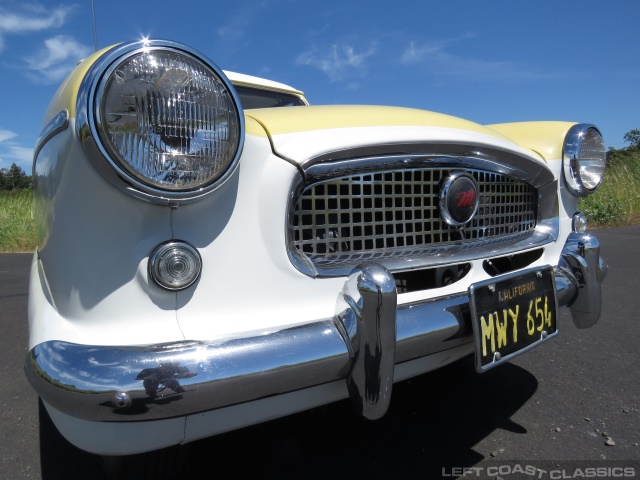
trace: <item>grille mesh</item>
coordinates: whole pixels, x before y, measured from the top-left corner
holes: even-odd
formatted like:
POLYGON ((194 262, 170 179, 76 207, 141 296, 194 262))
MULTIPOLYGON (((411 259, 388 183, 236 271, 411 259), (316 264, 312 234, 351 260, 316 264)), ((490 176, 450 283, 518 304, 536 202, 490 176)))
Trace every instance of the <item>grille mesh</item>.
POLYGON ((355 260, 413 254, 427 247, 433 248, 468 242, 469 248, 499 243, 501 238, 510 240, 528 235, 535 228, 536 210, 536 191, 529 185, 501 174, 478 170, 465 170, 473 175, 478 184, 479 206, 476 216, 462 229, 451 227, 441 219, 439 209, 439 187, 441 180, 451 172, 448 168, 429 169, 421 168, 357 174, 326 180, 306 187, 297 199, 290 227, 293 246, 317 265, 334 266, 355 260))

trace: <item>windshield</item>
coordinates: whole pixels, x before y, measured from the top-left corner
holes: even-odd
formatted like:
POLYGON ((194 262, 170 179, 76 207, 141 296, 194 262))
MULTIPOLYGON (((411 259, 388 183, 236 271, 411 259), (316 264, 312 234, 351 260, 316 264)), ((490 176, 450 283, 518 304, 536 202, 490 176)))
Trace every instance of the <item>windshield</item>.
POLYGON ((307 105, 299 96, 288 93, 243 86, 234 86, 242 104, 243 109, 270 108, 276 107, 299 106, 307 105))

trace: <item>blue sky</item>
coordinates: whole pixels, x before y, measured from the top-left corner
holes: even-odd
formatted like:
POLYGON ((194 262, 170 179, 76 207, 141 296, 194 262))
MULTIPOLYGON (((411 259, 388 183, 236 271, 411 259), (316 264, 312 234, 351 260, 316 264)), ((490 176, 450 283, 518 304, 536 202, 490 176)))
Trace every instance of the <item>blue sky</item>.
MULTIPOLYGON (((485 124, 529 120, 564 120, 594 123, 601 128, 608 146, 624 147, 623 133, 640 126, 640 64, 638 60, 640 4, 637 0, 591 1, 556 0, 520 1, 516 0, 364 1, 251 0, 234 2, 217 0, 147 1, 95 0, 98 47, 145 37, 178 40, 199 50, 224 69, 265 77, 301 88, 313 104, 366 104, 406 106, 442 112, 485 124)), ((16 163, 30 173, 32 149, 39 134, 42 116, 57 86, 78 61, 93 51, 94 38, 91 23, 91 1, 63 2, 0 1, 0 169, 16 163)))

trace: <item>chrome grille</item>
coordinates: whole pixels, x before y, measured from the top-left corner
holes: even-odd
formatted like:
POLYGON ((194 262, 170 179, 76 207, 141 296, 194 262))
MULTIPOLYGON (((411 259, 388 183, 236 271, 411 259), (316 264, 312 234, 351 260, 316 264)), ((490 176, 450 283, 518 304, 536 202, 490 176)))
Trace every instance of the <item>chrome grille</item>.
POLYGON ((464 244, 465 249, 499 244, 529 235, 536 226, 536 191, 532 186, 502 174, 482 170, 466 169, 478 181, 480 205, 476 216, 462 229, 449 226, 441 219, 439 209, 439 187, 441 180, 454 170, 445 168, 415 168, 356 174, 322 181, 305 187, 297 199, 290 221, 290 239, 294 248, 318 267, 334 267, 364 260, 418 254, 428 248, 431 253, 452 245, 464 244))

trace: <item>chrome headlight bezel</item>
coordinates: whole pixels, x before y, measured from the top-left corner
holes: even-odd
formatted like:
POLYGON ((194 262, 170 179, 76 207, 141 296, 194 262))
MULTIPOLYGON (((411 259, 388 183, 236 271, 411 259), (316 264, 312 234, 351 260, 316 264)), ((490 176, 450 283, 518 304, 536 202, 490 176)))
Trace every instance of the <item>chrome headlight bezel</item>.
POLYGON ((565 138, 563 149, 563 170, 565 182, 569 190, 573 195, 582 197, 594 193, 602 183, 604 176, 604 172, 606 165, 606 152, 604 148, 604 142, 601 133, 594 125, 588 124, 576 124, 570 129, 565 138), (602 155, 600 159, 595 158, 587 159, 582 157, 583 149, 583 145, 586 138, 594 135, 598 136, 596 139, 601 145, 603 151, 594 153, 602 155), (595 167, 596 173, 592 172, 588 172, 589 175, 596 175, 597 182, 587 181, 583 178, 584 161, 593 162, 597 163, 591 169, 595 167), (599 161, 602 165, 596 165, 599 161), (596 172, 600 169, 600 173, 596 172))
POLYGON ((76 133, 87 155, 101 174, 115 186, 138 198, 160 204, 177 205, 195 201, 213 192, 223 185, 237 170, 244 143, 245 129, 244 116, 241 103, 235 89, 222 70, 201 53, 180 43, 162 40, 143 40, 116 46, 103 54, 89 69, 82 80, 78 93, 76 105, 76 133), (237 148, 229 155, 230 160, 224 172, 211 181, 189 189, 176 189, 162 188, 149 182, 145 182, 143 176, 137 175, 123 165, 117 154, 104 138, 104 127, 101 117, 102 101, 106 84, 111 74, 122 64, 136 55, 152 52, 164 52, 185 57, 207 69, 224 85, 226 92, 234 106, 237 115, 234 119, 238 127, 238 135, 237 148))

